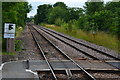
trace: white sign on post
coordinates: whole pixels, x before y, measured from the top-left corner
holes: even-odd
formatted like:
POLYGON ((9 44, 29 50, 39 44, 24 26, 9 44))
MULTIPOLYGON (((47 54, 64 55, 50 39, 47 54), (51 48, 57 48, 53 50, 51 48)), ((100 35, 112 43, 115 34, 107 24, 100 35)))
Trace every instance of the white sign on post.
POLYGON ((4 36, 4 38, 14 38, 15 34, 9 34, 5 33, 4 36))
POLYGON ((14 38, 15 36, 15 24, 7 23, 5 23, 4 30, 4 38, 14 38))

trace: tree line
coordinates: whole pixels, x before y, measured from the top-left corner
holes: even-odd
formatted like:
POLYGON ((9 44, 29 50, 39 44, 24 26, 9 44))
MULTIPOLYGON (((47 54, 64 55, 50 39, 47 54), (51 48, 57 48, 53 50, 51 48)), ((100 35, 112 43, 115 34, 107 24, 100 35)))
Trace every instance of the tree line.
POLYGON ((32 5, 28 5, 28 2, 2 2, 2 22, 4 26, 4 23, 13 23, 17 25, 18 26, 24 27, 25 25, 25 24, 27 17, 27 13, 29 13, 32 7, 30 6, 32 5))
POLYGON ((95 32, 99 31, 103 31, 107 33, 109 33, 115 35, 120 35, 120 1, 118 2, 107 2, 105 5, 103 1, 99 2, 86 2, 84 6, 83 7, 85 8, 81 8, 71 7, 73 8, 68 7, 65 3, 61 2, 58 2, 53 5, 47 4, 39 5, 37 10, 37 14, 34 17, 35 24, 46 23, 51 24, 55 24, 55 25, 64 27, 69 31, 73 30, 74 28, 79 29, 81 29, 85 31, 95 31, 95 32))
MULTIPOLYGON (((24 29, 25 25, 27 18, 27 13, 29 13, 32 7, 30 7, 32 6, 27 3, 29 2, 2 2, 2 34, 4 34, 4 23, 11 23, 16 24, 16 28, 19 27, 23 27, 24 29)), ((6 48, 6 39, 5 38, 2 38, 2 44, 1 42, 2 46, 2 51, 4 52, 6 48)), ((16 31, 17 33, 17 28, 16 31)), ((1 36, 3 37, 3 35, 1 36)))

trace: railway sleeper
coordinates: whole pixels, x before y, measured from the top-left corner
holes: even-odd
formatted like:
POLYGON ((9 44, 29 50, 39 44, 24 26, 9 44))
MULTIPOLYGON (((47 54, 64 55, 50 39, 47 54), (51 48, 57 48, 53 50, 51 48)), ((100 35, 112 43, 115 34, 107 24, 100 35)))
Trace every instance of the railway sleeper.
MULTIPOLYGON (((90 78, 88 77, 87 77, 83 74, 81 70, 78 71, 74 70, 76 71, 72 70, 72 71, 68 69, 64 69, 66 70, 56 70, 54 71, 56 75, 58 80, 87 80, 90 78)), ((47 71, 37 71, 38 75, 39 75, 39 79, 42 80, 51 80, 55 79, 53 78, 51 73, 48 69, 47 71)))

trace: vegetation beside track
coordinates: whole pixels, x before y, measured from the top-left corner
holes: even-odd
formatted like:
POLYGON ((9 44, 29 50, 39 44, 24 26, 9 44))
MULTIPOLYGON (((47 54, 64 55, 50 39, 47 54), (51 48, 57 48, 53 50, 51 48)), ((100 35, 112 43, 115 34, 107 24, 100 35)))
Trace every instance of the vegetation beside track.
POLYGON ((106 3, 105 4, 103 0, 98 0, 98 2, 93 2, 95 1, 91 0, 87 2, 86 2, 83 8, 75 7, 71 7, 67 6, 64 2, 56 2, 55 4, 51 5, 52 4, 47 4, 39 5, 37 10, 37 14, 34 17, 34 23, 38 25, 39 24, 45 23, 46 24, 53 24, 52 26, 50 25, 44 25, 47 27, 51 28, 55 30, 71 36, 74 37, 78 38, 83 39, 101 46, 104 46, 114 50, 118 52, 120 52, 120 14, 120 1, 116 2, 113 1, 115 0, 110 1, 106 3), (55 25, 57 26, 54 26, 55 25))
MULTIPOLYGON (((23 42, 22 41, 18 39, 18 40, 16 39, 15 41, 15 51, 21 51, 23 47, 22 44, 23 46, 23 42)), ((16 30, 16 38, 17 38, 19 38, 21 35, 23 31, 23 28, 22 27, 18 27, 16 30)))
MULTIPOLYGON (((31 5, 28 4, 28 2, 2 2, 1 6, 2 4, 2 26, 1 26, 4 33, 4 23, 11 23, 16 24, 16 37, 19 37, 24 27, 27 20, 27 13, 29 13, 32 8, 31 5), (20 27, 19 26, 21 26, 21 30, 20 27)), ((2 35, 2 50, 3 54, 9 54, 7 53, 6 52, 6 40, 5 37, 4 39, 2 35)), ((15 39, 15 44, 17 42, 15 39)))
POLYGON ((10 56, 15 55, 15 53, 11 53, 5 52, 0 52, 0 55, 12 55, 10 56))
MULTIPOLYGON (((3 44, 2 48, 2 52, 0 54, 5 55, 15 55, 15 53, 7 53, 6 50, 6 39, 3 38, 2 44, 3 44)), ((14 41, 15 43, 15 51, 21 51, 22 49, 22 41, 20 40, 16 40, 14 41)), ((23 29, 22 27, 21 27, 17 27, 16 30, 16 38, 20 37, 21 33, 22 35, 23 29)))
POLYGON ((16 38, 19 37, 20 37, 21 33, 22 35, 23 29, 22 27, 17 27, 16 30, 16 38))
POLYGON ((94 36, 94 34, 90 32, 86 32, 82 30, 78 29, 79 30, 75 29, 71 30, 73 31, 68 31, 65 27, 61 27, 53 25, 45 24, 40 24, 43 26, 54 30, 62 33, 73 37, 85 40, 95 44, 109 48, 115 51, 120 53, 120 50, 117 49, 119 49, 118 44, 120 44, 120 41, 116 38, 118 37, 110 34, 108 34, 104 32, 97 32, 94 36))

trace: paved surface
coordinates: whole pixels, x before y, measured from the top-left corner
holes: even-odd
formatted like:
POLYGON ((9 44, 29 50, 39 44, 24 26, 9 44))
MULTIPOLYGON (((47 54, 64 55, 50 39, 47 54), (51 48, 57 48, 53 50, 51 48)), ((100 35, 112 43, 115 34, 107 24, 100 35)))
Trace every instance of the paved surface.
MULTIPOLYGON (((107 63, 99 61, 92 61, 80 60, 82 61, 77 61, 78 64, 83 67, 87 70, 119 70, 117 68, 107 63)), ((58 61, 50 61, 50 63, 54 69, 55 70, 64 70, 69 68, 71 70, 81 70, 79 68, 70 61, 66 60, 60 62, 58 61)), ((41 71, 45 70, 49 70, 49 69, 45 61, 39 61, 41 60, 33 61, 35 60, 31 60, 29 61, 30 67, 29 68, 34 71, 35 70, 43 70, 41 71)))
POLYGON ((119 69, 120 69, 120 61, 112 61, 107 63, 112 64, 110 65, 114 66, 119 69))
MULTIPOLYGON (((28 66, 26 61, 22 61, 10 62, 6 63, 3 65, 2 66, 4 67, 1 67, 2 71, 2 77, 3 79, 1 80, 6 80, 5 78, 9 79, 12 78, 11 80, 16 80, 22 78, 22 79, 25 78, 25 80, 38 80, 38 76, 36 72, 34 71, 48 71, 50 70, 48 66, 44 60, 29 60, 28 64, 29 64, 28 66)), ((76 62, 87 70, 119 70, 115 67, 114 67, 111 65, 107 63, 99 61, 91 61, 81 60, 76 62)), ((50 61, 51 66, 55 69, 53 70, 67 70, 69 67, 69 70, 80 70, 77 66, 70 61, 66 60, 60 62, 56 60, 57 61, 50 61)), ((112 62, 114 61, 108 63, 116 64, 117 66, 117 62, 112 62)), ((1 69, 0 72, 1 74, 1 69)))
POLYGON ((3 68, 2 69, 2 77, 3 79, 1 80, 7 80, 5 78, 9 79, 12 78, 11 80, 13 80, 14 78, 14 80, 18 79, 22 79, 20 78, 27 80, 38 80, 38 75, 36 73, 26 69, 26 62, 22 61, 17 61, 19 62, 11 62, 4 64, 3 68))
POLYGON ((119 70, 117 68, 112 66, 107 63, 100 61, 93 61, 95 60, 90 61, 86 61, 82 60, 82 61, 77 62, 83 67, 86 69, 95 70, 119 70))

